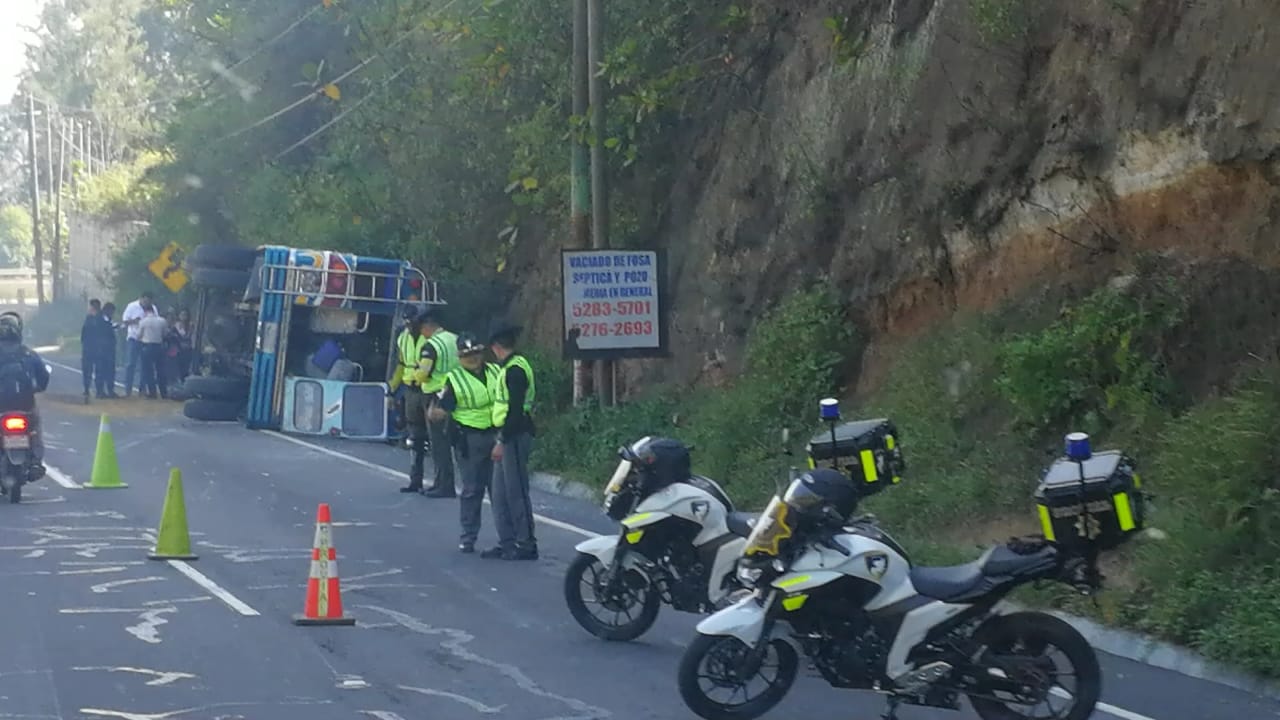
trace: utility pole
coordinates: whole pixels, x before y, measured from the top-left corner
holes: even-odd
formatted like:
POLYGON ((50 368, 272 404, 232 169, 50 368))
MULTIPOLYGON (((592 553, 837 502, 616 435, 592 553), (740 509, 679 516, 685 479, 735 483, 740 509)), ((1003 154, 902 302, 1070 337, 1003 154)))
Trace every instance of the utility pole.
MULTIPOLYGON (((592 219, 592 244, 594 249, 605 249, 609 247, 608 227, 609 223, 605 149, 604 144, 606 132, 605 93, 603 80, 600 76, 600 66, 602 62, 604 25, 601 0, 587 0, 588 12, 588 40, 589 100, 591 108, 591 119, 592 141, 590 156, 592 219)), ((598 360, 595 367, 594 384, 601 406, 608 407, 614 405, 614 369, 612 360, 598 360)))
POLYGON ((37 288, 37 302, 40 307, 45 304, 43 269, 43 251, 41 237, 40 198, 37 165, 39 159, 36 152, 34 106, 34 95, 28 92, 27 120, 28 132, 28 165, 30 188, 33 231, 32 235, 37 288))
MULTIPOLYGON (((52 134, 53 125, 52 118, 54 108, 50 103, 44 102, 44 114, 46 122, 45 134, 46 144, 46 186, 50 193, 49 204, 56 207, 56 202, 52 195, 55 190, 56 183, 53 170, 54 166, 52 134)), ((56 300, 56 264, 50 280, 50 300, 56 300)), ((57 244, 56 229, 50 241, 51 250, 56 254, 57 244)), ((56 209, 54 221, 56 225, 56 209)))
MULTIPOLYGON (((572 155, 571 160, 571 209, 572 247, 584 249, 590 247, 589 207, 590 195, 588 160, 586 146, 574 136, 571 140, 572 155)), ((585 119, 589 110, 587 25, 588 21, 587 0, 572 0, 573 8, 572 106, 572 113, 576 117, 585 119)), ((575 407, 580 405, 586 395, 589 377, 588 364, 576 358, 573 362, 573 403, 575 407)))
POLYGON ((62 240, 62 214, 61 209, 64 178, 66 167, 67 137, 67 121, 62 119, 59 135, 60 143, 57 178, 56 176, 54 236, 51 243, 52 263, 52 298, 55 302, 60 298, 64 284, 62 262, 63 257, 62 240))

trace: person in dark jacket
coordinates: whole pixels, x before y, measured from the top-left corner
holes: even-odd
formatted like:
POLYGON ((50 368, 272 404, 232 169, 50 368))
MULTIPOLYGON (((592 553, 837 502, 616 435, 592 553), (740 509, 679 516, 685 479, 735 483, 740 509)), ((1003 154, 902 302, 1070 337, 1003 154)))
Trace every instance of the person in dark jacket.
POLYGON ((119 397, 115 390, 116 380, 117 357, 119 344, 117 335, 120 325, 114 321, 117 306, 109 302, 102 305, 101 318, 106 327, 102 329, 103 352, 100 358, 101 365, 96 366, 96 371, 101 378, 106 391, 105 397, 114 399, 119 397))
POLYGON ((492 509, 499 545, 481 552, 481 557, 488 559, 521 560, 537 560, 538 554, 530 493, 529 459, 535 432, 531 414, 536 398, 536 388, 533 369, 527 358, 517 351, 516 342, 521 326, 502 320, 493 323, 488 339, 490 348, 498 362, 498 376, 491 391, 494 409, 493 422, 498 434, 492 451, 493 475, 490 492, 492 509))
POLYGON ((0 312, 0 412, 20 412, 27 415, 30 425, 30 452, 26 482, 32 482, 46 475, 46 469, 43 463, 44 449, 42 425, 36 403, 35 395, 46 390, 50 381, 49 368, 38 354, 23 344, 23 322, 20 315, 12 311, 0 312))
MULTIPOLYGON (((85 404, 89 404, 91 387, 95 378, 95 371, 99 357, 100 336, 97 330, 101 324, 101 301, 95 298, 89 300, 88 311, 83 323, 80 337, 82 358, 81 363, 83 386, 83 399, 85 404)), ((101 376, 98 380, 98 398, 103 397, 101 376)))
POLYGON ((82 372, 85 404, 89 404, 90 388, 96 386, 96 395, 98 399, 114 397, 113 377, 115 340, 114 329, 105 311, 109 306, 102 306, 98 298, 89 301, 89 310, 82 327, 81 336, 82 358, 82 372))

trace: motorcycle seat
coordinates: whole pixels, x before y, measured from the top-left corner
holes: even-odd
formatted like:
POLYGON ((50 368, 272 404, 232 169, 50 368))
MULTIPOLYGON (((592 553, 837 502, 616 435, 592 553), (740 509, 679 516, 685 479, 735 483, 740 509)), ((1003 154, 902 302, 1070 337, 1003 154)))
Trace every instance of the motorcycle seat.
POLYGON ((754 514, 741 512, 730 512, 726 518, 726 522, 729 532, 737 536, 744 538, 749 536, 758 517, 754 514))
POLYGON ((724 505, 727 512, 734 513, 734 507, 731 501, 715 482, 704 476, 692 475, 686 482, 686 483, 707 493, 724 505))
POLYGON ((981 594, 994 585, 985 581, 1043 571, 1055 562, 1053 547, 1047 547, 1034 553, 1024 555, 1016 553, 1005 546, 993 546, 977 559, 962 565, 938 567, 913 567, 909 573, 913 586, 923 596, 946 602, 959 601, 981 594))

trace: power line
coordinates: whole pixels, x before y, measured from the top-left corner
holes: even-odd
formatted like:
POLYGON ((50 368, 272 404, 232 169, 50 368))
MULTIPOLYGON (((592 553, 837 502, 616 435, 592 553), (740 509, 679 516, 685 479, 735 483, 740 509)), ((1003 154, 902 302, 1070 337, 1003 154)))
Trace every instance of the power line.
POLYGON ((376 88, 362 97, 350 107, 272 158, 272 162, 276 161, 319 135, 357 109, 409 68, 403 66, 386 79, 376 88))
MULTIPOLYGON (((324 85, 313 90, 288 105, 249 125, 217 139, 216 143, 233 138, 267 123, 316 98, 323 93, 329 85, 336 85, 376 60, 388 51, 392 49, 424 26, 419 24, 402 33, 387 46, 341 75, 329 81, 324 85)), ((458 0, 450 0, 439 8, 432 12, 430 16, 438 16, 455 4, 458 0)))

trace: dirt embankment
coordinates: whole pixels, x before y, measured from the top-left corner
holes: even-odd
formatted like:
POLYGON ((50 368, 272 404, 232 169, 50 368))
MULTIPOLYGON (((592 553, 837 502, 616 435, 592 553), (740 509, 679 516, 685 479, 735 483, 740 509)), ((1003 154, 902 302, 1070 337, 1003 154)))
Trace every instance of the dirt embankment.
MULTIPOLYGON (((1042 287, 1099 285, 1146 251, 1172 251, 1191 259, 1235 259, 1247 268, 1279 268, 1280 78, 1273 65, 1280 50, 1280 5, 1263 0, 1211 4, 1194 0, 1082 0, 1070 3, 1015 0, 879 0, 872 2, 753 3, 753 69, 725 96, 711 99, 715 119, 690 128, 680 141, 682 162, 666 200, 659 243, 670 251, 673 289, 673 361, 626 363, 629 387, 663 378, 694 383, 719 365, 736 368, 747 331, 758 314, 794 288, 820 282, 836 286, 867 340, 859 385, 871 387, 890 365, 896 343, 963 309, 984 309, 1042 287), (842 64, 824 19, 846 19, 863 51, 842 64)), ((557 267, 546 251, 524 263, 525 285, 516 305, 529 316, 536 339, 554 343, 560 330, 557 267)), ((1271 285, 1262 278, 1222 297, 1244 306, 1235 321, 1244 332, 1259 326, 1250 313, 1271 313, 1271 304, 1249 296, 1271 285)))

